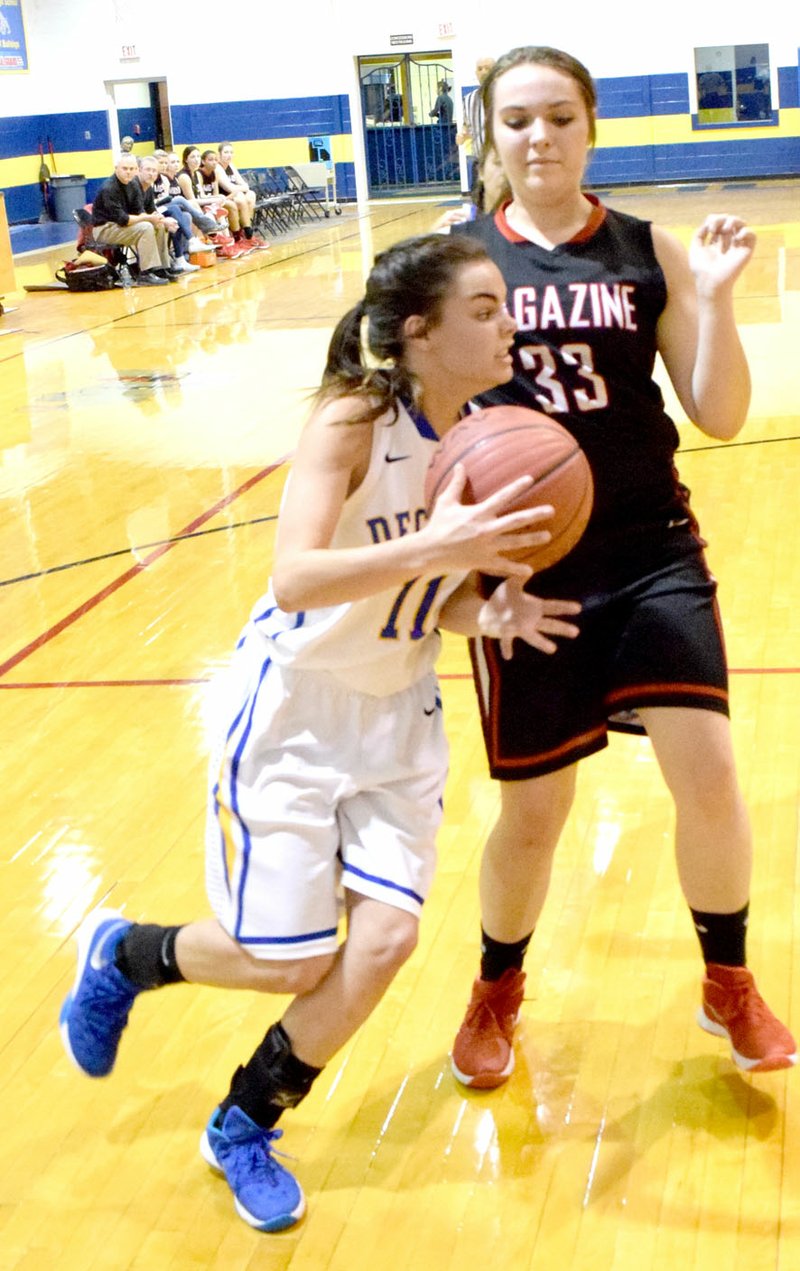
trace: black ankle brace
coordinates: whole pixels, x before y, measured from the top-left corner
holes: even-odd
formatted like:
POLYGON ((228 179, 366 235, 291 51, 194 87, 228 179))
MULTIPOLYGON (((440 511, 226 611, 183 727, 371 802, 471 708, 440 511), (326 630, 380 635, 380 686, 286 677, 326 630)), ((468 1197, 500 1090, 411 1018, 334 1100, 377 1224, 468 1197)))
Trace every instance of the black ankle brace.
POLYGON ((276 1021, 271 1027, 247 1064, 237 1069, 232 1080, 229 1093, 220 1106, 223 1114, 232 1106, 237 1106, 262 1128, 273 1128, 284 1109, 297 1106, 308 1093, 314 1081, 322 1070, 304 1063, 293 1053, 290 1040, 281 1023, 276 1021))
POLYGON ((170 983, 182 982, 184 978, 177 964, 175 953, 175 941, 181 926, 165 927, 154 924, 133 924, 125 933, 115 949, 114 964, 131 983, 142 989, 154 989, 170 983))

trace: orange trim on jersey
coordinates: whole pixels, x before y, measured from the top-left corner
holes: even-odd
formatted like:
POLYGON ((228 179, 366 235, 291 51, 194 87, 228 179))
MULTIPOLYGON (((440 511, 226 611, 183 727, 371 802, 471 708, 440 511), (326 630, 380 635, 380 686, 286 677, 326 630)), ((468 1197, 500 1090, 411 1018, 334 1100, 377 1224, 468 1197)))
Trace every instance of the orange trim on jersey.
MULTIPOLYGON (((587 222, 576 235, 559 246, 582 243, 591 239, 606 219, 607 210, 594 195, 586 194, 585 196, 593 205, 587 222)), ((494 222, 497 229, 504 238, 513 243, 529 243, 533 241, 515 231, 508 223, 504 212, 513 200, 508 200, 495 211, 494 222)))
POLYGON ((569 240, 570 244, 582 243, 593 237, 605 220, 607 215, 607 210, 596 197, 588 194, 584 196, 594 205, 587 221, 583 228, 569 240))

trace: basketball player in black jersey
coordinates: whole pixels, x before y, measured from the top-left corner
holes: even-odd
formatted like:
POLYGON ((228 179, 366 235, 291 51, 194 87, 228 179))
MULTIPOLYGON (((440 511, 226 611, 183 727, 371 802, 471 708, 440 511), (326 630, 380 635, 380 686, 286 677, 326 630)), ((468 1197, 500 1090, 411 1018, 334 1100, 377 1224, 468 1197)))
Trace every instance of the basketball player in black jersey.
POLYGON ((513 1069, 513 1032, 524 991, 523 958, 547 892, 553 855, 573 800, 577 762, 606 745, 611 716, 641 718, 677 809, 676 851, 680 881, 698 933, 706 968, 698 1021, 706 1030, 729 1039, 737 1066, 753 1072, 787 1067, 796 1062, 796 1042, 762 1000, 744 958, 752 854, 750 829, 736 777, 728 714, 727 672, 713 580, 707 568, 697 525, 673 465, 679 437, 652 376, 656 353, 660 353, 685 412, 704 433, 721 441, 733 438, 746 421, 751 381, 733 317, 732 286, 752 255, 755 235, 734 215, 708 216, 686 251, 672 236, 646 222, 612 211, 581 191, 587 150, 594 143, 596 94, 589 72, 570 55, 549 48, 519 48, 499 58, 483 85, 488 149, 497 154, 512 193, 495 214, 451 229, 480 237, 507 280, 509 308, 517 322, 514 379, 479 398, 482 404, 509 402, 545 411, 571 430, 585 449, 594 473, 596 501, 584 539, 566 560, 536 576, 536 593, 582 601, 581 639, 562 644, 551 659, 521 646, 505 661, 491 639, 473 642, 473 663, 491 771, 502 787, 501 813, 486 845, 481 872, 483 961, 453 1052, 453 1072, 465 1084, 489 1089, 502 1083, 513 1069))

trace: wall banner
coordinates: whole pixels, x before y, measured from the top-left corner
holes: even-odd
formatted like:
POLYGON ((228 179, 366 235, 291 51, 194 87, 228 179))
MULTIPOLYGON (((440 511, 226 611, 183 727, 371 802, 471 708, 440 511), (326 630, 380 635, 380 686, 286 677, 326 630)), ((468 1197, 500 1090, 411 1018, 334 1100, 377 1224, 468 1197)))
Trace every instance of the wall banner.
POLYGON ((23 0, 0 0, 0 72, 15 72, 28 70, 27 52, 21 4, 23 0))

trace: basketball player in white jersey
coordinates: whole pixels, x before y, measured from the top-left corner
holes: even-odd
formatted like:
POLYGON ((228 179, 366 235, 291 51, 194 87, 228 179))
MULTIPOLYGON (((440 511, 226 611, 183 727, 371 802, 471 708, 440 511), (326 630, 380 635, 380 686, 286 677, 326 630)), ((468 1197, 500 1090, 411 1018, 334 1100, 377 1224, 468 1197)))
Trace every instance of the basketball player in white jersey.
POLYGON ((140 992, 180 981, 295 995, 232 1082, 201 1137, 201 1155, 228 1180, 238 1213, 255 1228, 272 1231, 293 1225, 305 1210, 302 1189, 274 1154, 278 1118, 305 1096, 322 1068, 367 1018, 416 944, 419 915, 431 880, 447 758, 434 663, 439 647, 438 627, 499 637, 508 655, 515 637, 552 653, 556 636, 576 636, 575 603, 542 601, 522 591, 531 570, 506 558, 508 548, 546 541, 549 508, 507 514, 504 510, 528 483, 523 477, 477 507, 460 503, 466 477, 460 467, 427 520, 423 506, 424 475, 440 436, 457 422, 463 404, 476 393, 510 377, 514 323, 506 312, 503 276, 475 239, 432 235, 396 245, 376 260, 363 301, 341 320, 332 339, 323 383, 302 436, 280 513, 272 582, 243 631, 226 684, 226 713, 211 765, 207 847, 208 893, 216 916, 176 928, 131 923, 112 910, 95 911, 80 930, 77 980, 61 1011, 62 1037, 70 1057, 90 1077, 110 1073, 131 1006, 140 992), (476 590, 475 570, 505 578, 488 602, 476 590), (380 364, 367 366, 359 336, 366 325, 368 349, 380 364), (338 937, 340 893, 344 892, 346 938, 338 937))

